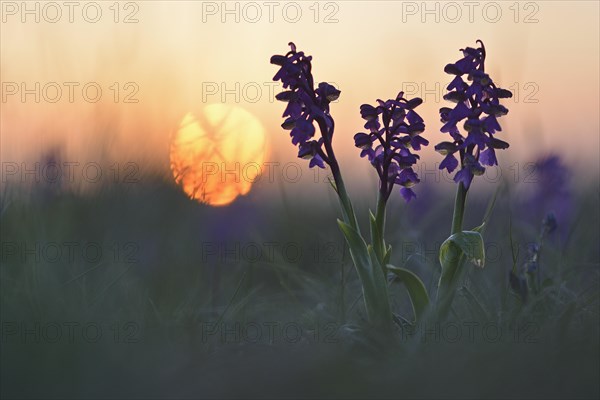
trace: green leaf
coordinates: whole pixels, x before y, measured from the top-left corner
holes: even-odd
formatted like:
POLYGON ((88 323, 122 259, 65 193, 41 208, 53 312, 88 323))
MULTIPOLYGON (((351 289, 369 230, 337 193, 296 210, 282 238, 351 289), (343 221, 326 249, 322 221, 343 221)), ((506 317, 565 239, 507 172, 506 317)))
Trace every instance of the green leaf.
POLYGON ((389 264, 391 258, 392 252, 392 246, 390 245, 388 245, 388 247, 385 253, 384 258, 384 264, 389 264))
POLYGON ((373 284, 375 288, 377 295, 375 300, 379 319, 387 329, 391 328, 392 318, 390 303, 388 295, 386 271, 385 273, 384 268, 380 263, 371 244, 367 246, 368 253, 371 259, 373 284))
POLYGON ((409 294, 415 316, 416 321, 420 321, 428 309, 430 303, 428 294, 425 286, 421 279, 418 276, 408 269, 396 267, 392 265, 388 264, 387 269, 395 274, 399 280, 404 284, 409 294))
MULTIPOLYGON (((348 244, 352 259, 357 267, 365 267, 370 265, 370 257, 369 257, 366 244, 362 237, 348 224, 338 219, 337 222, 340 229, 344 235, 348 244)), ((369 271, 365 270, 360 270, 359 273, 366 273, 369 271)))
POLYGON ((371 210, 369 210, 369 214, 370 230, 371 235, 372 243, 377 243, 380 238, 377 232, 378 232, 376 218, 374 214, 373 214, 371 210))
POLYGON ((438 286, 437 300, 439 313, 442 318, 446 316, 451 306, 457 284, 464 271, 463 265, 467 259, 479 267, 483 267, 485 260, 484 242, 479 232, 471 231, 463 231, 452 235, 443 243, 440 249, 439 257, 442 270, 438 286))
POLYGON ((472 231, 477 232, 481 234, 485 229, 486 224, 485 220, 482 224, 472 229, 472 231))
POLYGON ((463 231, 452 235, 443 243, 440 249, 440 262, 443 268, 450 263, 456 263, 462 252, 468 260, 478 267, 483 268, 485 263, 485 251, 483 239, 480 233, 475 231, 463 231), (456 251, 458 247, 460 251, 456 251))
POLYGON ((367 246, 364 240, 357 231, 343 221, 337 220, 338 224, 348 243, 350 254, 358 273, 362 286, 368 316, 370 321, 377 325, 382 325, 387 329, 391 324, 391 311, 387 294, 387 287, 385 278, 383 274, 382 268, 379 264, 376 257, 373 252, 371 246, 367 246))
POLYGON ((380 230, 377 222, 376 217, 370 209, 369 211, 370 231, 372 244, 374 247, 375 253, 379 261, 384 261, 384 254, 382 254, 383 250, 383 239, 380 234, 380 230))
POLYGON ((336 185, 334 181, 329 177, 327 178, 330 185, 336 193, 337 194, 339 195, 339 193, 336 185))

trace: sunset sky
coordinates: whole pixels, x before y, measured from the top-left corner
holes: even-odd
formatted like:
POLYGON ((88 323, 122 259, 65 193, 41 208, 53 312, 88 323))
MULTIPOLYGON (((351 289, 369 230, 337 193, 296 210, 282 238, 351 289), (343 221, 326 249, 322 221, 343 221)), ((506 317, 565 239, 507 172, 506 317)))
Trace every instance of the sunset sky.
POLYGON ((460 49, 482 39, 487 49, 486 69, 499 85, 513 91, 517 95, 506 103, 511 112, 502 121, 503 130, 498 137, 511 143, 511 148, 500 155, 500 163, 528 162, 547 152, 559 152, 572 166, 596 175, 599 169, 599 2, 593 1, 479 2, 471 11, 462 3, 385 1, 376 7, 372 1, 246 3, 242 2, 142 1, 119 3, 118 16, 112 2, 96 2, 102 14, 94 24, 96 9, 83 3, 73 11, 73 22, 69 22, 69 10, 62 5, 60 19, 53 24, 58 12, 39 3, 39 23, 35 14, 24 14, 22 3, 34 11, 35 3, 2 2, 1 51, 2 108, 1 112, 1 161, 32 162, 50 146, 61 147, 64 158, 78 161, 108 159, 122 162, 135 159, 146 170, 168 169, 170 138, 188 112, 199 114, 208 103, 226 103, 238 106, 257 116, 264 126, 272 160, 296 161, 296 150, 280 127, 283 105, 272 98, 280 87, 270 81, 277 69, 268 63, 271 55, 286 53, 289 40, 312 57, 315 80, 333 82, 343 93, 331 110, 336 122, 335 146, 347 175, 363 176, 370 172, 368 162, 352 162, 359 156, 351 137, 363 128, 358 109, 362 103, 374 103, 377 98, 392 98, 403 88, 412 96, 421 96, 426 102, 419 108, 428 128, 424 134, 432 143, 422 156, 425 163, 441 161, 432 146, 443 139, 438 114, 448 76, 443 71, 444 65, 460 58, 460 49), (85 99, 81 89, 89 82, 87 95, 92 97, 99 86, 103 96, 95 103, 85 99), (23 103, 21 88, 35 89, 38 81, 40 102, 36 104, 35 93, 27 94, 23 103), (62 88, 62 96, 54 103, 57 88, 62 88), (69 87, 73 87, 73 98, 69 100, 69 87), (137 103, 124 102, 127 95, 137 103))

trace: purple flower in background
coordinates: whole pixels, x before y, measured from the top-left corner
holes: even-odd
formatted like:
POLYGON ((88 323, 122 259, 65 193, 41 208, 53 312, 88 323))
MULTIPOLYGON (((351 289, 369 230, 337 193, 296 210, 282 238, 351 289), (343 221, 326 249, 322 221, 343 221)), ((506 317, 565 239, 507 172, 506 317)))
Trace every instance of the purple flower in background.
POLYGON ((271 63, 281 67, 273 78, 274 81, 282 81, 285 91, 276 95, 277 99, 288 103, 283 115, 285 119, 282 125, 284 129, 289 130, 293 145, 299 145, 298 158, 310 159, 310 168, 317 166, 324 169, 326 163, 330 164, 327 154, 323 150, 324 140, 330 143, 333 134, 334 122, 329 113, 329 104, 340 96, 339 90, 325 82, 320 82, 315 90, 311 71, 312 67, 311 63, 312 57, 297 51, 294 43, 289 43, 291 49, 286 55, 275 55, 271 57, 271 63), (315 122, 319 125, 322 137, 315 140, 315 122))
POLYGON ((423 146, 428 145, 429 141, 419 135, 426 129, 423 120, 414 109, 422 103, 422 99, 418 98, 408 100, 403 97, 404 92, 400 92, 396 98, 385 101, 377 100, 378 105, 363 104, 360 108, 361 115, 366 121, 364 126, 367 132, 358 133, 354 136, 355 146, 361 149, 361 157, 367 157, 376 170, 380 179, 380 192, 383 198, 387 201, 395 183, 401 186, 401 194, 407 202, 416 196, 411 188, 420 181, 412 167, 420 157, 412 153, 411 149, 418 151, 423 146))
POLYGON ((530 218, 538 221, 545 216, 547 225, 554 230, 558 229, 561 235, 566 234, 570 227, 570 223, 573 206, 573 197, 571 192, 570 183, 572 173, 570 169, 565 165, 563 160, 557 154, 552 154, 540 158, 535 162, 533 171, 526 181, 527 185, 528 193, 524 203, 524 218, 530 218), (549 220, 546 214, 552 213, 553 219, 549 220))
POLYGON ((450 134, 452 141, 444 141, 435 146, 435 150, 445 156, 439 168, 452 172, 460 165, 460 169, 454 176, 454 182, 461 182, 467 190, 474 176, 483 174, 486 166, 497 165, 496 150, 509 148, 509 144, 494 137, 495 132, 502 131, 497 118, 508 113, 508 109, 500 104, 500 99, 512 97, 512 93, 508 90, 496 87, 489 75, 485 71, 485 48, 482 42, 477 40, 481 47, 461 49, 464 57, 455 63, 446 65, 444 72, 456 76, 447 87, 448 92, 443 98, 457 104, 454 108, 444 107, 439 110, 441 119, 444 124, 441 128, 441 132, 450 134), (466 133, 466 138, 460 131, 458 125, 463 120, 463 128, 466 133))
POLYGON ((540 261, 542 251, 547 235, 554 233, 559 225, 554 214, 550 212, 543 219, 540 233, 536 242, 529 243, 527 247, 527 255, 526 260, 520 269, 513 268, 509 276, 509 281, 511 288, 519 294, 524 302, 527 300, 527 293, 530 288, 537 294, 542 288, 542 265, 540 261), (527 280, 526 276, 530 277, 527 280))

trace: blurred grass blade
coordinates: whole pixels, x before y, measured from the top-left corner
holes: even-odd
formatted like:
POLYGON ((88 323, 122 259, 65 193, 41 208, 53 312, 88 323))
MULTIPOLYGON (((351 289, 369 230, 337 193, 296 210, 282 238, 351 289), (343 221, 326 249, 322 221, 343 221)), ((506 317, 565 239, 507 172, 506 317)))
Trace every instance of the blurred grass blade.
POLYGON ((461 295, 465 298, 470 307, 473 314, 479 321, 490 321, 490 314, 477 298, 470 290, 467 286, 462 286, 459 291, 461 295))
POLYGON ((222 322, 225 315, 231 307, 246 277, 248 271, 246 270, 245 270, 236 287, 233 294, 230 298, 225 308, 221 314, 219 316, 215 324, 217 326, 222 322))

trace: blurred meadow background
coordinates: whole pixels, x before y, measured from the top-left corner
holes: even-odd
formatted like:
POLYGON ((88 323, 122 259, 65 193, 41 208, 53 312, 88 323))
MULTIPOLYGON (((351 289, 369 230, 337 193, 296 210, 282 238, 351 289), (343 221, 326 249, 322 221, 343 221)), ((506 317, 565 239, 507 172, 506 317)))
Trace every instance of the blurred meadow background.
POLYGON ((72 10, 60 3, 3 2, 0 35, 0 155, 2 170, 0 185, 0 306, 1 313, 0 392, 3 398, 393 397, 420 398, 597 398, 599 394, 599 288, 600 244, 599 5, 594 1, 476 2, 471 8, 463 3, 382 1, 216 2, 165 1, 77 2, 72 10), (432 146, 444 139, 438 114, 449 79, 442 69, 459 58, 458 48, 485 41, 488 73, 514 94, 498 137, 511 145, 472 187, 464 226, 471 229, 490 215, 485 235, 487 262, 484 270, 470 268, 455 298, 450 325, 411 327, 412 311, 404 286, 390 282, 393 310, 397 317, 397 343, 381 343, 366 330, 360 284, 336 221, 341 212, 324 170, 309 169, 280 126, 284 105, 274 99, 281 88, 271 80, 276 71, 268 58, 286 51, 289 40, 313 57, 315 79, 333 83, 342 93, 330 110, 336 122, 334 145, 363 230, 368 231, 367 211, 375 207, 377 184, 375 173, 353 144, 353 134, 363 130, 358 106, 393 97, 401 90, 425 100, 420 109, 430 143, 417 166, 422 181, 415 189, 418 197, 407 204, 394 192, 389 206, 387 240, 393 247, 392 261, 417 273, 434 294, 440 272, 438 249, 450 232, 455 184, 438 166, 441 159, 432 146), (509 271, 527 264, 532 244, 541 244, 538 280, 526 296, 510 288, 509 271), (553 213, 558 226, 540 242, 543 219, 553 213))

